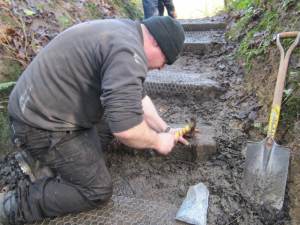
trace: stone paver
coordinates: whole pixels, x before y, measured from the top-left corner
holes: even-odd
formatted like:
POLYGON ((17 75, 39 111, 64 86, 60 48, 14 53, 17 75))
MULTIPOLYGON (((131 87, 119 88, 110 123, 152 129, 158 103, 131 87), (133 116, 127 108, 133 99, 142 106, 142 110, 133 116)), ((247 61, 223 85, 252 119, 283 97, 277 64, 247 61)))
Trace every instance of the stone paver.
MULTIPOLYGON (((169 157, 181 160, 194 161, 202 161, 207 160, 217 152, 215 137, 215 132, 213 128, 208 126, 199 125, 197 128, 198 132, 195 133, 194 137, 189 140, 190 144, 189 146, 181 145, 182 144, 177 144, 175 148, 169 157)), ((177 126, 172 126, 175 127, 177 126)))

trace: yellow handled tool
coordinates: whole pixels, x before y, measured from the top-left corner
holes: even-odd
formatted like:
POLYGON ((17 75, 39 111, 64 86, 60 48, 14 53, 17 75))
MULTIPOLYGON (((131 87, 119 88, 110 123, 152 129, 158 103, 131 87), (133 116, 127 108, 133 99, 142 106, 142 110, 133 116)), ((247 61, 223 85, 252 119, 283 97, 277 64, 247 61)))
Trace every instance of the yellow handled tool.
POLYGON ((175 136, 176 138, 180 138, 179 137, 189 133, 193 131, 195 129, 196 123, 195 119, 191 119, 191 122, 189 123, 181 129, 177 131, 176 131, 175 136))

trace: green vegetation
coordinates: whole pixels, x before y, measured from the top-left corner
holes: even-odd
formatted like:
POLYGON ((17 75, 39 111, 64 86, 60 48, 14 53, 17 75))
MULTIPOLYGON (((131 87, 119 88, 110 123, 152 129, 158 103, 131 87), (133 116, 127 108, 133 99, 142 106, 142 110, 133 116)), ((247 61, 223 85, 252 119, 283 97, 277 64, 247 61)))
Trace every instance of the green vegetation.
POLYGON ((5 9, 1 9, 0 12, 0 19, 1 23, 14 27, 18 26, 18 24, 16 20, 14 19, 16 18, 14 18, 9 15, 9 11, 4 8, 5 9))
POLYGON ((5 83, 0 83, 0 129, 0 155, 5 154, 11 151, 12 147, 10 141, 10 132, 8 118, 7 109, 8 97, 7 97, 11 90, 14 84, 14 82, 9 82, 5 83))
POLYGON ((16 82, 7 82, 3 83, 0 83, 0 92, 3 91, 4 91, 11 87, 15 85, 16 82))
POLYGON ((257 6, 259 4, 259 0, 234 0, 230 2, 229 7, 230 8, 236 10, 242 10, 250 8, 252 6, 257 6))
MULTIPOLYGON (((239 46, 236 52, 236 57, 243 60, 247 73, 253 77, 249 79, 248 89, 251 90, 255 87, 259 102, 265 103, 263 111, 267 112, 272 100, 274 87, 272 85, 277 77, 271 77, 261 70, 265 66, 259 67, 258 64, 263 64, 274 63, 274 56, 279 57, 279 55, 275 41, 275 35, 281 32, 299 30, 300 22, 299 12, 300 10, 300 2, 297 0, 231 0, 228 5, 228 10, 236 16, 239 11, 239 16, 235 23, 227 34, 227 39, 239 42, 239 46), (257 83, 257 78, 263 82, 261 84, 257 83), (265 76, 263 78, 258 76, 265 76)), ((279 130, 282 129, 286 133, 291 132, 296 121, 300 119, 300 73, 297 65, 290 63, 288 75, 282 105, 281 116, 279 124, 279 130)), ((294 38, 282 39, 281 42, 285 50, 293 43, 294 38)), ((291 62, 300 58, 300 50, 298 46, 292 53, 291 62)), ((274 76, 277 75, 277 65, 270 65, 273 69, 274 76)), ((254 122, 254 127, 259 131, 264 125, 259 126, 254 122)))
POLYGON ((252 7, 248 7, 250 8, 246 10, 245 14, 231 29, 226 35, 229 39, 233 41, 237 41, 239 37, 239 36, 243 31, 247 25, 251 22, 253 15, 253 9, 252 7))
POLYGON ((288 12, 295 12, 300 10, 300 2, 296 0, 271 0, 267 1, 259 0, 231 0, 228 5, 228 10, 236 12, 239 11, 241 16, 232 27, 227 34, 227 39, 234 41, 240 41, 240 46, 237 52, 237 57, 244 59, 245 63, 247 69, 251 69, 252 64, 252 60, 258 57, 262 57, 264 60, 267 55, 268 49, 274 43, 274 37, 277 33, 285 31, 297 30, 300 24, 300 19, 298 14, 288 12), (286 11, 288 13, 283 13, 282 11, 286 11))
POLYGON ((228 33, 227 36, 229 39, 235 41, 240 40, 240 45, 237 52, 237 57, 243 58, 247 69, 251 69, 252 63, 252 59, 253 59, 259 56, 265 56, 272 42, 275 33, 280 30, 279 18, 279 14, 276 10, 270 9, 265 10, 263 4, 258 0, 234 0, 229 6, 230 10, 243 10, 243 15, 231 29, 228 33))
POLYGON ((92 2, 86 2, 86 6, 85 6, 87 10, 88 14, 88 17, 92 19, 98 19, 102 17, 102 16, 99 9, 98 8, 97 4, 96 4, 92 2))
POLYGON ((141 10, 140 11, 139 1, 135 0, 110 0, 113 6, 114 5, 118 11, 126 17, 128 17, 132 19, 141 19, 143 16, 143 14, 141 10))
POLYGON ((272 42, 275 33, 279 31, 278 19, 279 17, 277 12, 272 11, 264 13, 259 23, 252 29, 247 33, 245 38, 241 42, 237 53, 245 59, 247 69, 250 69, 252 65, 251 60, 259 56, 265 56, 272 42))
MULTIPOLYGON (((300 74, 299 70, 291 69, 288 75, 288 78, 283 100, 282 105, 281 120, 281 124, 286 124, 284 125, 288 128, 293 128, 293 126, 295 122, 295 120, 299 119, 300 115, 300 74)), ((298 59, 299 58, 300 54, 297 54, 298 59)))
POLYGON ((43 12, 45 9, 45 3, 40 2, 42 3, 37 3, 36 5, 36 9, 41 12, 43 12))
POLYGON ((18 61, 7 59, 3 59, 5 60, 0 61, 0 82, 6 82, 13 81, 17 80, 19 76, 22 72, 23 68, 22 67, 18 61))
POLYGON ((282 3, 283 8, 286 10, 290 7, 295 6, 297 2, 297 0, 283 0, 282 3))
POLYGON ((69 16, 63 15, 61 15, 57 17, 58 22, 61 29, 63 30, 71 26, 72 24, 72 22, 69 16))

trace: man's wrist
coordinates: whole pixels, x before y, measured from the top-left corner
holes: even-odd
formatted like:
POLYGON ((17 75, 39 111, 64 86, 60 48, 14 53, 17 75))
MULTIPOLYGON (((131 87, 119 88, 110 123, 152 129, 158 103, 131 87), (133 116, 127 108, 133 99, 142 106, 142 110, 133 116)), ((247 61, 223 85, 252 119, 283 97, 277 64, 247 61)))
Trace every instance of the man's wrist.
POLYGON ((164 129, 163 133, 169 133, 171 129, 171 128, 172 127, 168 126, 164 129))

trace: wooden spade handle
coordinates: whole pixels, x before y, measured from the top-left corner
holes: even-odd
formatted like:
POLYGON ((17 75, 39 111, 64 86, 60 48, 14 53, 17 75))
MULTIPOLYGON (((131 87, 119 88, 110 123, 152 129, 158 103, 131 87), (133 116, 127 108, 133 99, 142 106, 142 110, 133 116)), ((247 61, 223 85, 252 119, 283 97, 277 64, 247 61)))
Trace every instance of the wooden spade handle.
POLYGON ((279 33, 277 37, 279 36, 279 38, 288 38, 297 37, 297 36, 299 32, 297 31, 293 31, 291 32, 285 32, 279 33))
POLYGON ((283 93, 288 66, 290 56, 294 48, 298 45, 300 38, 300 32, 285 32, 277 34, 277 38, 276 39, 277 45, 280 51, 280 62, 278 74, 274 94, 271 112, 269 121, 268 132, 267 136, 272 138, 273 139, 274 139, 279 120, 281 105, 283 93), (296 37, 294 42, 293 43, 289 48, 286 53, 286 55, 280 41, 280 38, 293 38, 291 37, 296 37))

